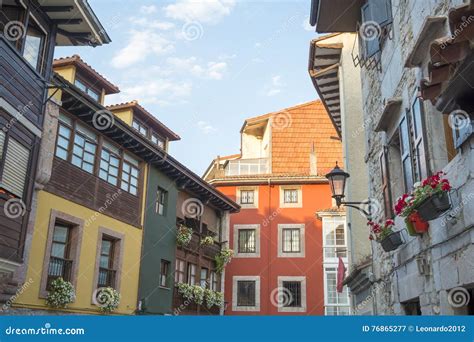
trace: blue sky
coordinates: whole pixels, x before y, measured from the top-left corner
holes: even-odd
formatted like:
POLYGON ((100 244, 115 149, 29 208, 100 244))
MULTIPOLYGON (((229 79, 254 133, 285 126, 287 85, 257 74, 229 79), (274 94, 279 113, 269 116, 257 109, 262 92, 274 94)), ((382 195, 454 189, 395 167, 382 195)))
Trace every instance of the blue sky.
POLYGON ((107 104, 137 100, 160 120, 181 136, 182 140, 171 144, 169 152, 194 171, 201 175, 215 156, 238 153, 240 145, 239 131, 245 118, 260 115, 308 101, 314 100, 317 96, 307 72, 309 41, 317 35, 307 24, 310 8, 310 1, 275 1, 187 0, 168 1, 88 0, 112 39, 111 44, 96 48, 84 47, 60 48, 56 50, 56 57, 78 54, 104 76, 120 87, 121 93, 108 98, 107 104))

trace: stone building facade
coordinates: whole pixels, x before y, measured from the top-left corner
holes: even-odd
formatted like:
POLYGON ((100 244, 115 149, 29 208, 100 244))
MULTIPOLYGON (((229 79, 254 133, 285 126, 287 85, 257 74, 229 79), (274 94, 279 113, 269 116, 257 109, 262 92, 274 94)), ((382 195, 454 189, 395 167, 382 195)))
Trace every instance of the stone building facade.
POLYGON ((473 102, 472 97, 472 51, 474 11, 472 2, 440 0, 423 1, 409 0, 366 1, 348 8, 343 23, 331 22, 325 13, 332 10, 337 17, 337 8, 331 7, 330 2, 320 0, 314 17, 317 32, 336 32, 341 30, 358 32, 361 48, 353 53, 354 62, 361 68, 362 92, 366 151, 365 158, 369 176, 369 195, 380 209, 374 213, 374 219, 381 221, 387 218, 395 218, 395 230, 403 230, 404 244, 392 252, 384 252, 378 242, 372 242, 373 268, 371 278, 372 286, 367 297, 374 298, 374 314, 427 315, 473 314, 474 262, 474 163, 472 125, 473 102), (453 187, 450 193, 451 207, 443 216, 429 222, 429 232, 411 237, 405 229, 404 219, 395 215, 392 208, 399 196, 412 190, 415 183, 442 170, 453 187))

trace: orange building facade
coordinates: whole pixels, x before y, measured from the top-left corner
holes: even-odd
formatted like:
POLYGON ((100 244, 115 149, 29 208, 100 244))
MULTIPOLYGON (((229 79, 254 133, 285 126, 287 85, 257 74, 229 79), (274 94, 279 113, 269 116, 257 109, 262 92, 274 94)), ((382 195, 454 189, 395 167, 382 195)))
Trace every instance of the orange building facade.
POLYGON ((225 315, 316 315, 349 313, 347 290, 340 294, 335 290, 338 256, 347 262, 347 242, 344 212, 332 207, 330 187, 324 175, 332 169, 336 161, 342 161, 342 148, 335 129, 321 101, 313 101, 276 112, 247 119, 241 130, 241 154, 215 158, 203 177, 226 195, 241 205, 241 211, 230 218, 229 246, 234 252, 234 257, 225 270, 225 315))

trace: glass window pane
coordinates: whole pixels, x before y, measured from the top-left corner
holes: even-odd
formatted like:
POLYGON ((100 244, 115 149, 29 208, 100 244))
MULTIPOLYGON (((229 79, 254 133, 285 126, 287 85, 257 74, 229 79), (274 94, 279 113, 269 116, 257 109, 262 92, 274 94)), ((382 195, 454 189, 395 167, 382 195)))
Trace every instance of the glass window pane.
POLYGON ((51 254, 53 257, 64 258, 65 258, 66 245, 57 243, 53 243, 52 246, 51 254))

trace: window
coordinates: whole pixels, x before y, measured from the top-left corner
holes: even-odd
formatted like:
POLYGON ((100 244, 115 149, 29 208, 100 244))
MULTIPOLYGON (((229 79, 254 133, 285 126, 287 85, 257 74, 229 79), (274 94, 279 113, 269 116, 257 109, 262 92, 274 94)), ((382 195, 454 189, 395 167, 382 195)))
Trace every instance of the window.
POLYGON ((402 303, 401 302, 403 310, 404 308, 405 315, 409 316, 410 315, 422 315, 420 303, 419 298, 416 298, 416 299, 402 303))
MULTIPOLYGON (((71 137, 71 132, 72 134, 71 128, 67 126, 62 122, 60 121, 58 131, 56 150, 56 156, 64 160, 68 160, 69 149, 69 145, 71 137)), ((60 116, 60 120, 61 120, 61 114, 60 116)))
POLYGON ((117 187, 118 182, 118 178, 120 162, 119 149, 112 145, 104 141, 102 148, 99 175, 100 178, 117 187))
POLYGON ((336 216, 334 217, 323 217, 323 238, 324 260, 326 262, 337 262, 338 257, 347 258, 347 249, 345 229, 345 217, 336 216))
POLYGON ((85 171, 90 173, 94 173, 94 168, 95 156, 97 144, 97 136, 91 131, 85 127, 80 124, 77 124, 74 139, 72 159, 71 160, 72 164, 79 167, 85 171))
POLYGON ((238 244, 238 252, 241 253, 254 253, 256 252, 256 248, 255 239, 256 231, 253 229, 240 229, 238 232, 239 239, 238 244))
POLYGON ((283 306, 288 307, 301 307, 301 282, 297 281, 283 281, 283 287, 284 291, 288 294, 288 299, 284 304, 283 302, 283 306))
POLYGON ((47 289, 50 288, 52 281, 60 277, 67 281, 71 281, 72 260, 69 259, 70 241, 70 227, 56 222, 53 233, 48 270, 47 289))
POLYGON ((305 253, 304 248, 304 235, 305 237, 304 228, 304 224, 278 224, 278 257, 304 257, 305 253))
POLYGON ((279 194, 280 198, 280 208, 302 208, 302 186, 297 186, 291 185, 293 186, 280 186, 279 194))
POLYGON ((167 191, 163 189, 160 187, 158 187, 157 193, 156 206, 155 211, 160 215, 164 215, 167 198, 167 191))
POLYGON ((176 259, 175 270, 175 283, 183 283, 185 280, 185 261, 180 259, 176 259))
MULTIPOLYGON (((380 51, 383 40, 387 35, 387 26, 391 24, 393 19, 392 20, 391 1, 389 0, 368 0, 361 8, 362 25, 359 31, 364 32, 370 28, 371 22, 375 23, 371 25, 377 24, 381 31, 380 37, 373 39, 359 39, 362 52, 363 59, 366 59, 370 58, 380 51)), ((361 37, 363 33, 359 33, 359 37, 361 37)))
POLYGON ((258 187, 237 187, 236 192, 237 202, 240 204, 242 209, 253 209, 258 208, 258 187))
POLYGON ((45 48, 46 35, 36 22, 30 14, 29 21, 27 31, 25 36, 23 52, 23 56, 32 67, 41 73, 42 61, 45 48))
POLYGON ((256 286, 255 281, 247 281, 241 280, 243 281, 237 281, 237 306, 255 306, 256 300, 256 286))
POLYGON ((151 139, 154 144, 156 144, 159 148, 164 149, 165 147, 165 143, 164 139, 160 137, 160 136, 155 133, 152 133, 151 139))
POLYGON ((100 101, 100 97, 99 92, 86 85, 86 83, 76 78, 74 82, 75 86, 88 95, 96 101, 98 102, 100 101))
POLYGON ((196 283, 196 265, 191 263, 188 263, 187 270, 187 282, 188 284, 193 285, 196 283))
POLYGON ((279 312, 306 312, 306 276, 278 276, 278 296, 279 301, 277 305, 279 312))
POLYGON ((298 190, 294 189, 284 189, 284 203, 297 203, 298 201, 298 190))
POLYGON ((252 312, 260 311, 260 276, 232 276, 232 310, 235 311, 254 311, 252 312))
POLYGON ((300 252, 300 232, 299 228, 286 228, 282 230, 283 248, 283 252, 288 253, 296 253, 300 252))
POLYGON ((337 292, 337 267, 329 267, 325 269, 324 277, 325 279, 325 315, 350 315, 350 308, 348 291, 347 286, 344 287, 342 293, 337 292))
POLYGON ((139 165, 138 161, 134 159, 126 154, 124 154, 124 158, 122 166, 121 189, 126 191, 136 196, 138 192, 138 180, 139 172, 138 165, 139 165))
POLYGON ((253 204, 254 202, 254 191, 252 190, 241 190, 240 196, 241 195, 240 200, 241 198, 240 203, 243 204, 253 204))
POLYGON ((218 272, 212 271, 210 277, 210 282, 211 290, 215 291, 219 291, 219 277, 217 273, 218 272))
POLYGON ((209 270, 206 268, 201 268, 200 279, 200 286, 203 288, 207 288, 208 286, 208 278, 209 270))
POLYGON ((111 238, 103 235, 101 242, 100 254, 99 261, 99 270, 97 287, 110 287, 114 288, 115 286, 116 271, 114 268, 115 240, 111 238))
POLYGON ((148 136, 148 129, 144 124, 139 121, 135 119, 133 119, 132 123, 132 127, 138 131, 138 132, 144 136, 148 136))
POLYGON ((400 148, 402 165, 402 169, 404 180, 405 191, 408 192, 413 188, 414 181, 413 180, 413 174, 411 153, 410 138, 410 133, 409 129, 408 116, 405 116, 402 120, 399 126, 400 136, 400 148))
POLYGON ((166 260, 161 260, 160 280, 160 287, 162 287, 169 288, 168 279, 170 264, 170 262, 166 260))
POLYGON ((384 210, 385 218, 393 218, 393 208, 391 194, 390 176, 389 171, 389 163, 387 150, 387 146, 383 146, 381 154, 379 158, 381 174, 382 178, 382 190, 384 201, 384 210))
POLYGON ((25 146, 11 134, 7 134, 2 130, 0 130, 0 167, 3 163, 3 168, 0 180, 0 187, 17 196, 22 197, 25 189, 27 173, 29 168, 30 154, 29 148, 25 146))
POLYGON ((250 258, 260 257, 260 225, 256 224, 255 225, 249 224, 251 225, 234 225, 233 230, 233 248, 235 252, 235 257, 250 258))
POLYGON ((416 97, 414 101, 412 106, 411 115, 413 146, 413 159, 414 181, 418 182, 427 177, 428 176, 427 167, 427 162, 424 135, 424 129, 423 104, 419 97, 416 97))

